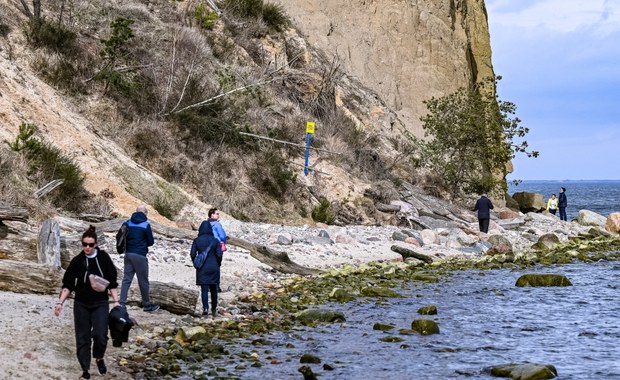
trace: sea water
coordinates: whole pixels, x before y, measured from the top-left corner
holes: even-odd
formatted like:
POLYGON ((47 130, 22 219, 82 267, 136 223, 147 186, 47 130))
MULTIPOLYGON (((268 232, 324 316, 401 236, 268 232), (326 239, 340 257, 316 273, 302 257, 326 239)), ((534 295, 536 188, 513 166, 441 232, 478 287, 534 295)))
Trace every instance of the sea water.
POLYGON ((299 358, 306 352, 317 356, 323 361, 319 364, 307 364, 322 379, 495 379, 484 369, 495 365, 524 362, 550 364, 556 367, 559 380, 620 379, 620 304, 619 300, 620 266, 619 262, 600 262, 588 264, 580 263, 561 266, 535 267, 522 270, 503 269, 482 271, 470 270, 455 272, 440 279, 438 283, 411 283, 397 289, 405 298, 323 305, 319 307, 344 312, 347 322, 323 325, 315 328, 301 327, 292 332, 276 332, 264 336, 272 344, 257 347, 247 343, 226 347, 230 351, 255 352, 262 360, 262 366, 232 372, 245 379, 301 379, 299 358), (519 275, 532 272, 565 274, 574 285, 567 287, 515 287, 519 275), (399 334, 398 329, 410 329, 415 318, 430 318, 438 323, 441 333, 427 336, 399 334), (418 315, 416 310, 425 305, 436 305, 437 315, 418 315), (372 330, 376 322, 396 326, 390 331, 372 330), (402 342, 387 343, 380 340, 388 335, 403 338, 402 342), (324 364, 331 365, 332 370, 323 369, 324 364))
POLYGON ((508 192, 511 196, 516 192, 533 192, 542 194, 546 203, 553 193, 559 196, 560 187, 565 187, 568 202, 567 211, 567 216, 569 220, 576 219, 579 211, 583 209, 589 210, 600 214, 606 217, 613 212, 620 212, 620 181, 523 181, 518 185, 509 184, 508 192))

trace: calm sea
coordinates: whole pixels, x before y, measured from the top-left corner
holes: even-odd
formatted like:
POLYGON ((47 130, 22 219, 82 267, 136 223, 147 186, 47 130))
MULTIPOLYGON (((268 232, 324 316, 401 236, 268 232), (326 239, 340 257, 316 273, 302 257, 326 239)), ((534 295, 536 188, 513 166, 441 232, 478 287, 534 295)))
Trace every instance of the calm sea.
POLYGON ((511 196, 516 192, 523 192, 521 191, 533 192, 542 194, 546 202, 552 194, 559 195, 559 190, 562 186, 566 188, 566 193, 568 201, 567 214, 569 220, 576 218, 578 214, 579 210, 586 209, 600 214, 606 216, 613 212, 620 212, 620 181, 608 181, 523 181, 518 185, 509 185, 508 192, 511 196))

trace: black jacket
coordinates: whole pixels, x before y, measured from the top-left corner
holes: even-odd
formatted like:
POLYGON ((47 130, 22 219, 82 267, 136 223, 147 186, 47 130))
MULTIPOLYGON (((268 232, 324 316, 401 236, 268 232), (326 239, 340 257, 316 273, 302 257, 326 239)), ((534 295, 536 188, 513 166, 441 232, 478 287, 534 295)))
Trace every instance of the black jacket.
POLYGON ((483 196, 481 196, 481 198, 477 200, 476 204, 475 205, 474 211, 478 210, 478 218, 481 219, 490 219, 490 210, 494 208, 494 207, 491 201, 487 197, 483 196))
POLYGON ((103 277, 109 281, 108 289, 118 288, 117 277, 117 270, 109 255, 103 250, 97 249, 97 254, 95 258, 88 258, 83 251, 82 251, 72 259, 64 274, 62 282, 62 287, 67 289, 71 292, 75 292, 75 301, 81 302, 87 304, 92 304, 108 300, 108 292, 97 292, 93 290, 88 279, 88 274, 94 274, 103 277))
POLYGON ((559 195, 558 207, 564 208, 567 207, 567 197, 565 193, 566 192, 560 192, 559 195))
POLYGON ((135 323, 129 316, 127 311, 125 307, 120 306, 116 306, 110 311, 108 320, 110 335, 112 339, 114 347, 121 347, 123 342, 128 342, 128 338, 129 332, 135 323))

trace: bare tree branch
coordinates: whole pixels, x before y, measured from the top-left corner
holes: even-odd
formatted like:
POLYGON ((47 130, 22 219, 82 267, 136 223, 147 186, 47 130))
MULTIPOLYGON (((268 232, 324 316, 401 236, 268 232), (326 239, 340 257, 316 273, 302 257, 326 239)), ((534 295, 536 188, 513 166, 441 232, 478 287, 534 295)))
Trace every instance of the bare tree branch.
MULTIPOLYGON (((272 82, 276 80, 280 79, 279 75, 278 77, 274 77, 268 80, 250 84, 240 87, 231 90, 217 95, 199 102, 182 108, 173 112, 170 112, 165 115, 169 115, 171 113, 179 113, 189 109, 200 107, 205 105, 218 99, 239 91, 241 91, 249 88, 261 86, 272 82)), ((272 75, 281 70, 281 68, 271 73, 272 75)))
MULTIPOLYGON (((184 97, 187 87, 195 66, 196 56, 194 53, 190 66, 190 69, 186 78, 186 80, 183 87, 182 92, 179 98, 177 103, 170 112, 173 113, 179 106, 181 102, 184 97)), ((197 48, 196 46, 195 52, 197 52, 197 48)))
POLYGON ((23 8, 22 11, 30 20, 33 20, 34 17, 28 5, 25 1, 26 0, 20 0, 21 3, 23 8))

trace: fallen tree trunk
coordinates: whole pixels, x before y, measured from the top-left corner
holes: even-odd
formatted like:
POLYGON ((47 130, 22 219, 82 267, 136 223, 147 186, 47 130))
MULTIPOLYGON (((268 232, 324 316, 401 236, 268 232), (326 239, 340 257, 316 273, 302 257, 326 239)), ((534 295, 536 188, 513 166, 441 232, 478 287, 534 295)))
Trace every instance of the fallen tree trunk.
POLYGON ((0 202, 0 220, 12 220, 17 221, 26 222, 29 216, 27 209, 0 202))
POLYGON ((39 264, 31 262, 26 262, 10 260, 0 260, 0 290, 18 293, 55 294, 59 293, 61 287, 63 271, 46 264, 39 264))
POLYGON ((245 240, 233 237, 227 237, 227 244, 243 248, 249 251, 251 256, 256 259, 278 271, 284 273, 304 275, 312 275, 320 273, 320 270, 306 267, 297 264, 290 260, 287 254, 283 252, 279 252, 272 250, 265 246, 254 244, 245 240))
MULTIPOLYGON (((150 283, 150 294, 151 302, 158 304, 164 309, 175 314, 187 314, 192 315, 195 311, 199 296, 199 289, 188 289, 172 283, 168 283, 152 281, 150 283)), ((135 278, 128 292, 127 304, 141 306, 141 296, 137 282, 135 278)), ((122 270, 119 275, 122 279, 122 270)), ((120 291, 120 281, 119 283, 119 293, 120 291)))
POLYGON ((392 245, 391 250, 398 253, 402 255, 403 259, 406 259, 410 257, 420 260, 426 263, 432 263, 433 259, 429 256, 419 253, 416 252, 410 249, 400 246, 396 245, 392 245))

